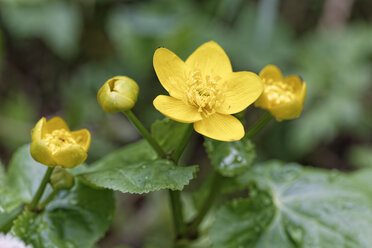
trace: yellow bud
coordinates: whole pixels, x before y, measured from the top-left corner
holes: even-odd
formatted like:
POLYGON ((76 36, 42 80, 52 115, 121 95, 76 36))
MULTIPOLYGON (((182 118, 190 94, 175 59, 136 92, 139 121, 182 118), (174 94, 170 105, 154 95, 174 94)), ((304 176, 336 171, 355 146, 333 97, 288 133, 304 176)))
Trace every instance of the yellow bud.
POLYGON ((130 78, 125 76, 116 76, 106 81, 104 85, 99 89, 97 97, 99 103, 105 112, 112 113, 117 113, 132 109, 136 102, 139 90, 139 88, 136 82, 130 78))
POLYGON ((302 111, 306 95, 306 83, 302 81, 300 77, 296 76, 288 76, 283 78, 280 70, 276 66, 272 65, 269 65, 262 69, 259 75, 264 83, 264 90, 262 94, 255 103, 255 106, 268 110, 274 117, 275 115, 277 121, 287 120, 292 119, 299 117, 302 111))
POLYGON ((54 190, 69 189, 73 187, 75 182, 74 181, 74 177, 68 172, 63 168, 59 167, 58 167, 54 169, 52 174, 50 178, 50 182, 54 190))
POLYGON ((32 144, 31 142, 30 150, 32 157, 38 162, 51 167, 59 166, 67 168, 72 168, 84 162, 87 157, 87 152, 89 148, 91 140, 90 132, 86 129, 83 129, 75 131, 71 131, 63 119, 59 117, 55 117, 47 121, 43 116, 37 123, 31 132, 32 144))

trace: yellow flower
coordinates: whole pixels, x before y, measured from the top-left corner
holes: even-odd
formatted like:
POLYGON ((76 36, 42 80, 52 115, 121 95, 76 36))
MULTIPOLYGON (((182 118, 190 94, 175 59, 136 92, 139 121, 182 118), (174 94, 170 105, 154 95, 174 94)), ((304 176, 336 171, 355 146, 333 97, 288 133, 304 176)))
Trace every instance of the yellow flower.
POLYGON ((184 123, 193 123, 195 131, 203 135, 216 140, 227 141, 231 141, 240 140, 244 135, 244 128, 240 121, 231 115, 239 112, 243 110, 251 104, 259 97, 263 90, 263 84, 260 78, 254 73, 245 71, 237 72, 233 72, 229 58, 224 51, 217 43, 211 41, 204 44, 191 54, 185 62, 168 49, 162 48, 157 49, 155 53, 153 62, 155 70, 161 84, 168 92, 170 96, 161 95, 156 97, 153 103, 156 109, 166 116, 174 120, 184 123))
POLYGON ((131 109, 136 104, 139 88, 136 82, 130 78, 125 76, 116 76, 106 81, 104 85, 102 86, 98 92, 97 97, 99 103, 105 112, 112 113, 116 113, 125 111, 131 109))
POLYGON ((292 119, 299 117, 302 111, 306 95, 306 83, 301 81, 300 77, 292 75, 292 76, 283 77, 280 70, 276 66, 272 65, 269 65, 262 69, 259 75, 263 81, 265 86, 264 91, 260 97, 255 103, 255 106, 268 110, 278 121, 292 119))
POLYGON ((84 162, 87 157, 87 152, 89 148, 91 139, 90 133, 87 129, 83 129, 71 132, 63 119, 59 117, 52 118, 47 121, 43 116, 37 123, 31 132, 32 143, 30 149, 31 154, 34 159, 39 162, 50 167, 60 166, 67 168, 72 168, 84 162))

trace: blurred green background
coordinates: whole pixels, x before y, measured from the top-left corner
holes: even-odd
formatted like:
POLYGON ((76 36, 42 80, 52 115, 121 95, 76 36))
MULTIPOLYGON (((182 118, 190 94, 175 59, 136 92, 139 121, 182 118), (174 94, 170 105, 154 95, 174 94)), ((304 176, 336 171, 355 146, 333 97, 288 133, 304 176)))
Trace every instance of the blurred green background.
MULTIPOLYGON (((148 128, 154 120, 163 117, 151 105, 156 95, 164 92, 156 77, 152 64, 152 57, 156 48, 163 46, 173 51, 183 59, 204 42, 214 40, 222 46, 230 57, 235 71, 244 70, 259 72, 266 64, 274 64, 280 67, 284 75, 298 74, 307 82, 308 93, 303 113, 299 119, 278 123, 273 121, 255 138, 259 160, 274 158, 320 167, 347 171, 372 166, 372 0, 255 0, 161 0, 157 1, 113 0, 48 1, 38 0, 2 0, 0 4, 0 158, 6 164, 17 147, 30 141, 29 131, 40 117, 63 116, 72 129, 87 127, 92 132, 93 136, 88 162, 94 161, 121 146, 141 138, 122 114, 110 115, 103 112, 95 99, 97 91, 106 80, 117 75, 125 75, 134 79, 140 85, 140 95, 134 111, 148 128)), ((168 215, 167 195, 163 192, 155 192, 146 196, 117 194, 118 202, 116 220, 112 228, 101 242, 100 247, 108 248, 123 244, 133 247, 167 247, 171 225, 168 215)), ((187 190, 193 190, 211 169, 202 148, 203 138, 195 135, 188 154, 193 154, 191 162, 202 165, 199 177, 187 190)), ((247 128, 265 112, 250 106, 246 112, 247 128)))

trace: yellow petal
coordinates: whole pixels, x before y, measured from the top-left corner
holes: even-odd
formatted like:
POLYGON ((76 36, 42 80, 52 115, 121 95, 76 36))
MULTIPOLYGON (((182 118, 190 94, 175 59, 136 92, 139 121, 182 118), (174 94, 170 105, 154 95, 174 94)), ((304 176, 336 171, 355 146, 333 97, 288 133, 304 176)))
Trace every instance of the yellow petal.
POLYGON ((306 82, 303 82, 301 90, 298 96, 298 99, 301 103, 303 105, 306 98, 307 89, 306 89, 307 87, 306 82))
POLYGON ((42 117, 36 124, 34 128, 31 131, 31 140, 34 141, 42 139, 43 135, 43 130, 45 129, 46 119, 45 117, 42 117))
POLYGON ((58 129, 64 129, 68 131, 70 131, 69 127, 68 126, 64 120, 60 117, 57 116, 50 119, 46 122, 46 128, 47 132, 51 132, 58 129))
POLYGON ((172 97, 163 95, 159 95, 154 99, 153 103, 156 109, 164 115, 173 120, 184 123, 192 123, 201 120, 202 118, 200 114, 197 109, 193 106, 189 105, 187 105, 181 100, 176 99, 172 97))
POLYGON ((224 96, 225 94, 225 101, 215 110, 219 113, 226 114, 232 114, 240 112, 246 108, 255 101, 261 94, 263 90, 263 85, 262 81, 259 76, 254 73, 250 72, 243 71, 241 72, 234 72, 229 74, 226 78, 222 79, 224 84, 223 88, 225 89, 224 96))
POLYGON ((186 80, 185 75, 186 77, 185 70, 186 66, 184 62, 175 54, 169 50, 165 48, 160 48, 155 51, 153 59, 153 64, 154 68, 159 80, 162 85, 168 92, 172 96, 178 99, 182 99, 183 95, 184 95, 184 91, 183 91, 186 80))
POLYGON ((200 121, 194 123, 194 127, 195 131, 203 135, 216 140, 225 141, 233 141, 240 140, 244 135, 244 128, 240 121, 236 118, 230 115, 214 114, 200 121))
POLYGON ((296 100, 294 100, 294 101, 286 103, 281 104, 270 108, 269 111, 273 116, 275 116, 278 121, 294 119, 299 117, 301 113, 303 108, 303 104, 300 102, 296 100))
POLYGON ((270 81, 268 80, 276 81, 280 81, 283 79, 282 74, 279 68, 273 65, 267 65, 267 66, 263 68, 259 74, 260 77, 265 81, 270 81))
POLYGON ((52 167, 56 166, 56 164, 49 150, 44 141, 40 140, 36 140, 31 143, 30 150, 31 155, 34 159, 36 161, 42 164, 52 167))
POLYGON ((81 146, 77 144, 70 144, 72 145, 65 146, 58 150, 53 156, 56 163, 58 165, 65 168, 72 168, 82 163, 86 160, 87 156, 87 154, 81 146))
POLYGON ((290 86, 295 94, 301 92, 303 83, 299 76, 292 75, 284 78, 283 81, 286 85, 290 86))
POLYGON ((203 75, 207 75, 222 76, 231 72, 232 72, 232 67, 229 59, 224 50, 214 41, 209 42, 205 43, 198 48, 190 55, 186 61, 186 65, 193 70, 197 69, 201 71, 203 75))
POLYGON ((72 137, 73 137, 77 144, 79 144, 85 151, 86 152, 88 151, 90 146, 91 140, 91 135, 89 131, 90 130, 84 129, 80 129, 82 130, 79 130, 71 132, 72 137))

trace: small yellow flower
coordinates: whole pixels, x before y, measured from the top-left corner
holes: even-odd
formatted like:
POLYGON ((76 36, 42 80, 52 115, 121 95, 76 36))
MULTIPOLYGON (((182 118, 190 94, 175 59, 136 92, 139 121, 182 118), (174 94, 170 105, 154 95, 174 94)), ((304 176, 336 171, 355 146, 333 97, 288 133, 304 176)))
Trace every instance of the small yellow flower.
POLYGON ((239 112, 243 110, 251 104, 259 97, 263 90, 263 84, 260 78, 254 73, 245 71, 237 72, 233 72, 229 58, 224 51, 217 43, 211 41, 204 44, 191 54, 185 62, 168 49, 160 48, 156 50, 153 60, 154 68, 161 84, 168 92, 170 96, 161 95, 156 97, 153 103, 156 109, 166 116, 174 120, 184 123, 193 123, 195 131, 203 135, 216 140, 227 141, 231 141, 240 140, 244 135, 244 128, 240 121, 231 115, 239 112))
POLYGON ((139 88, 136 82, 130 78, 125 76, 116 76, 106 81, 104 85, 99 89, 97 96, 98 101, 101 106, 105 112, 112 113, 117 113, 132 109, 136 102, 139 90, 139 88))
POLYGON ((280 70, 276 66, 272 65, 269 65, 262 69, 259 75, 264 83, 264 91, 257 101, 255 102, 255 106, 268 110, 279 121, 293 119, 299 117, 302 111, 306 95, 306 83, 301 80, 300 77, 292 75, 292 76, 283 77, 280 70))
POLYGON ((87 152, 89 148, 91 140, 90 132, 86 129, 71 132, 63 119, 59 117, 52 118, 47 121, 43 116, 37 123, 31 132, 32 143, 30 149, 31 154, 34 159, 39 162, 50 167, 60 166, 67 168, 72 168, 84 162, 87 157, 87 152))

